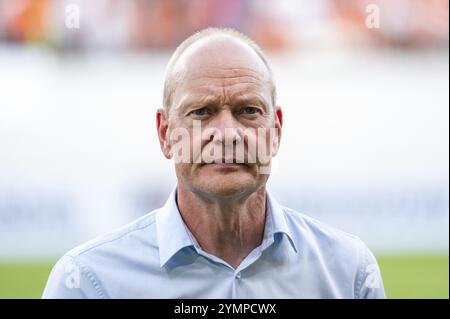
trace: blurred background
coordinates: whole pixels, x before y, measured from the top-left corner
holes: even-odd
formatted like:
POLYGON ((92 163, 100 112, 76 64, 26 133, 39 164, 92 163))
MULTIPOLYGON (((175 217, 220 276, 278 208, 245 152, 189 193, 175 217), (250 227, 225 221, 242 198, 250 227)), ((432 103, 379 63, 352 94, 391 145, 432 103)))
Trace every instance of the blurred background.
POLYGON ((362 238, 374 252, 380 264, 388 298, 448 298, 449 198, 449 29, 447 0, 283 0, 279 1, 201 0, 0 0, 0 298, 39 298, 53 264, 70 248, 142 216, 163 204, 176 181, 172 163, 162 156, 156 136, 155 110, 162 105, 162 89, 165 66, 175 47, 191 33, 208 26, 232 27, 243 32, 259 43, 266 52, 273 67, 278 89, 279 103, 284 109, 284 134, 280 151, 273 168, 268 187, 281 203, 362 238))

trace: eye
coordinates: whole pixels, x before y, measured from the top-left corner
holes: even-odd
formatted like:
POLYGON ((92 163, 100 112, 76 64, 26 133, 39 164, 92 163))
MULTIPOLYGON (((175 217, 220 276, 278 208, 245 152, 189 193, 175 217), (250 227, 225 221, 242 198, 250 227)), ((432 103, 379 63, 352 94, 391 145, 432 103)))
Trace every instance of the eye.
POLYGON ((198 117, 202 117, 208 114, 208 112, 206 108, 201 108, 194 110, 189 113, 191 115, 197 116, 198 117))
POLYGON ((251 115, 255 114, 259 112, 259 109, 255 107, 246 107, 242 109, 242 113, 245 114, 251 115))

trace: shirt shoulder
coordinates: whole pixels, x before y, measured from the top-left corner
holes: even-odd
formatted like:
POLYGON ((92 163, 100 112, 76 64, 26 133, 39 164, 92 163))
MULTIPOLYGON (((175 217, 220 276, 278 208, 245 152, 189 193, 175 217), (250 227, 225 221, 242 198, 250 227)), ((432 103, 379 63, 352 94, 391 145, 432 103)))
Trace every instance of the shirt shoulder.
POLYGON ((113 278, 129 278, 129 272, 144 264, 143 256, 151 258, 150 260, 157 260, 158 253, 156 239, 155 216, 159 210, 155 210, 132 222, 115 230, 95 238, 70 250, 59 259, 53 268, 48 280, 42 298, 109 298, 111 291, 110 283, 118 281, 113 278), (145 250, 146 254, 141 254, 145 250))
POLYGON ((300 252, 307 256, 314 265, 332 276, 331 280, 338 286, 347 286, 348 290, 353 290, 352 294, 354 298, 385 298, 385 295, 380 271, 375 257, 369 248, 359 237, 328 225, 309 216, 286 207, 282 206, 285 215, 286 221, 294 234, 294 239, 300 252))
POLYGON ((330 245, 359 246, 363 244, 362 240, 357 236, 344 231, 329 225, 305 214, 299 212, 287 207, 282 206, 282 210, 284 211, 287 222, 291 229, 301 232, 303 239, 308 238, 306 239, 314 240, 323 245, 330 245))
POLYGON ((121 227, 104 234, 98 236, 87 242, 75 247, 68 251, 65 255, 75 258, 90 254, 102 249, 118 249, 125 248, 122 246, 128 246, 131 242, 145 240, 149 246, 155 244, 155 232, 154 225, 156 220, 155 217, 158 210, 155 210, 121 227))

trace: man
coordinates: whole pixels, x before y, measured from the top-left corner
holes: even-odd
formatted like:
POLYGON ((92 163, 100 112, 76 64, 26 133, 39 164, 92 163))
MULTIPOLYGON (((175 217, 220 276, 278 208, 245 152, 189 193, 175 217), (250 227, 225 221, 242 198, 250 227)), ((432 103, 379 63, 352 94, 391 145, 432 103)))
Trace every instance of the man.
POLYGON ((243 35, 233 30, 211 28, 199 32, 188 38, 177 48, 168 65, 164 90, 164 108, 157 110, 157 130, 162 151, 166 157, 175 159, 175 167, 178 183, 165 205, 129 225, 74 249, 61 258, 53 269, 44 292, 43 298, 385 298, 384 290, 376 260, 364 243, 356 237, 334 229, 290 209, 280 206, 266 188, 270 170, 270 159, 276 155, 281 137, 283 118, 281 108, 276 105, 276 92, 270 68, 265 57, 256 44, 243 35))

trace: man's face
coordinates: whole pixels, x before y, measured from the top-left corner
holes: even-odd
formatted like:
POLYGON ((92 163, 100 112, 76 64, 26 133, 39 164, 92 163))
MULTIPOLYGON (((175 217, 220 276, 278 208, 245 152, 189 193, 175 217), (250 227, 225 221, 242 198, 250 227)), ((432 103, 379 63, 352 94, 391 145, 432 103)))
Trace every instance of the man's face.
POLYGON ((180 76, 172 96, 170 108, 163 117, 162 122, 167 124, 167 130, 162 134, 168 150, 175 158, 175 165, 178 181, 191 191, 201 194, 226 197, 254 192, 266 183, 269 175, 270 159, 277 151, 281 129, 281 110, 272 106, 271 88, 268 82, 268 73, 263 63, 251 49, 235 40, 225 39, 217 39, 209 43, 204 43, 185 52, 177 64, 180 76), (264 152, 266 158, 262 159, 260 152, 264 152), (188 134, 178 134, 181 130, 188 134))

